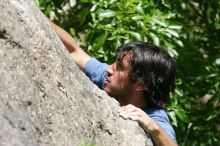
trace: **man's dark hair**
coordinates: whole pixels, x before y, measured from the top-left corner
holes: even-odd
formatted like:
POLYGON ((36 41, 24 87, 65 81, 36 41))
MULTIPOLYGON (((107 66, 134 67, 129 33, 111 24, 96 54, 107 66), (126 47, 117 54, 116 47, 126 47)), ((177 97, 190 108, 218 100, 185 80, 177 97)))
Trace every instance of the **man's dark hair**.
POLYGON ((152 44, 144 42, 131 42, 133 43, 129 43, 121 45, 118 49, 117 54, 117 59, 123 59, 127 54, 131 54, 132 58, 130 61, 131 66, 130 77, 131 81, 140 83, 141 84, 146 86, 144 93, 145 98, 149 107, 163 107, 168 104, 170 103, 170 98, 169 94, 173 91, 175 87, 176 69, 176 65, 175 61, 165 50, 158 47, 152 45, 152 44))

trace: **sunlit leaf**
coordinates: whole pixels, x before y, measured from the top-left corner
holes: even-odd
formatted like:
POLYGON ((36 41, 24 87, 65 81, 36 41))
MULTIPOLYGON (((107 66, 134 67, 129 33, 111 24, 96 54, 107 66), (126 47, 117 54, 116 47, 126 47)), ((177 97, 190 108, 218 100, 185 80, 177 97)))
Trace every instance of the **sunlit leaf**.
POLYGON ((152 19, 155 23, 164 27, 167 27, 167 24, 166 23, 159 20, 155 18, 152 18, 152 19))
POLYGON ((71 8, 72 6, 73 8, 76 4, 76 0, 69 0, 71 8))
POLYGON ((70 28, 70 31, 69 31, 72 36, 75 36, 75 32, 74 28, 70 28))
POLYGON ((220 58, 217 58, 214 63, 214 64, 219 65, 220 65, 220 58))
POLYGON ((177 120, 175 114, 175 112, 173 111, 169 112, 168 113, 168 114, 172 122, 172 124, 176 126, 177 128, 177 120))
POLYGON ((140 15, 137 15, 132 17, 133 20, 137 20, 144 19, 144 17, 140 15))
POLYGON ((176 42, 179 46, 183 47, 184 46, 182 42, 183 41, 177 40, 176 41, 176 42))
POLYGON ((219 115, 215 114, 213 114, 209 116, 206 120, 207 121, 209 121, 214 119, 219 115))
POLYGON ((181 97, 183 96, 183 91, 178 89, 177 90, 176 88, 175 93, 181 97))
POLYGON ((116 39, 116 36, 112 36, 112 37, 107 38, 107 40, 112 40, 116 39))
POLYGON ((172 25, 168 26, 168 28, 173 29, 179 30, 182 29, 182 26, 175 25, 172 25))
POLYGON ((101 12, 100 13, 99 17, 107 18, 114 17, 117 13, 117 12, 110 10, 106 10, 101 12))
POLYGON ((97 5, 93 5, 91 9, 90 8, 90 12, 96 11, 95 10, 97 7, 97 5))
POLYGON ((184 122, 188 122, 188 118, 186 112, 181 108, 177 106, 175 106, 175 110, 174 110, 177 117, 183 121, 184 122))
POLYGON ((150 32, 150 35, 153 40, 154 44, 157 46, 159 46, 160 42, 159 39, 154 33, 150 32))
POLYGON ((167 48, 168 53, 173 57, 179 56, 178 55, 177 51, 171 48, 167 48))
POLYGON ((142 8, 140 3, 139 5, 138 5, 135 7, 136 11, 142 14, 144 14, 144 10, 142 8))
POLYGON ((165 29, 163 30, 174 36, 178 38, 179 38, 179 34, 175 31, 170 29, 165 29))
POLYGON ((101 25, 102 27, 102 29, 109 31, 115 31, 115 27, 114 27, 110 24, 106 24, 108 25, 101 25))
POLYGON ((140 34, 141 33, 135 32, 128 32, 135 38, 136 38, 137 41, 141 41, 142 39, 142 38, 140 34))

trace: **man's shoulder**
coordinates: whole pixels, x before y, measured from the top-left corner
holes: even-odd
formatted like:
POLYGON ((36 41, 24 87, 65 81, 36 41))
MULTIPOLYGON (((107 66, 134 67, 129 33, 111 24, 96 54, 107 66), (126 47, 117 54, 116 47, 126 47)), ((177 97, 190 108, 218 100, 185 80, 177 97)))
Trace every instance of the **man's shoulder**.
POLYGON ((172 127, 169 120, 168 116, 165 110, 166 109, 160 108, 148 108, 144 110, 149 116, 153 119, 162 127, 172 127))
POLYGON ((166 113, 165 109, 158 107, 154 107, 156 108, 147 108, 143 110, 151 117, 156 117, 166 119, 168 119, 167 113, 166 113))
POLYGON ((100 88, 102 88, 104 80, 105 80, 107 73, 106 74, 106 69, 108 65, 109 64, 102 63, 95 58, 90 58, 85 65, 83 69, 84 73, 90 78, 90 80, 100 88))

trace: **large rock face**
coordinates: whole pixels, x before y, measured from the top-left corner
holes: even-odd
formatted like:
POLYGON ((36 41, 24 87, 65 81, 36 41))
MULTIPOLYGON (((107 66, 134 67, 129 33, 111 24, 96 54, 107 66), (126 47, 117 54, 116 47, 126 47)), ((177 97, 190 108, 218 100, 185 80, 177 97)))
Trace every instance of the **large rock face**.
POLYGON ((81 141, 86 142, 93 143, 97 146, 148 146, 152 145, 151 140, 138 125, 136 122, 126 121, 119 117, 117 111, 119 107, 118 102, 109 97, 90 82, 88 78, 83 74, 73 62, 68 53, 56 35, 49 26, 46 20, 35 4, 34 0, 1 0, 0 7, 0 96, 0 146, 39 146, 37 145, 78 146, 81 141))

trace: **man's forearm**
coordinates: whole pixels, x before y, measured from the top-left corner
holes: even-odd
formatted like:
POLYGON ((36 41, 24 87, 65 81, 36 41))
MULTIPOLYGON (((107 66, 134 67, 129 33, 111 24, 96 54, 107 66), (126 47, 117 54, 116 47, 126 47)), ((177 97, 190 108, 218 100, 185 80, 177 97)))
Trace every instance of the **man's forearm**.
POLYGON ((74 39, 64 30, 58 26, 48 19, 48 21, 49 23, 58 35, 66 47, 70 53, 71 53, 77 50, 77 49, 81 49, 80 48, 74 39))
POLYGON ((88 60, 89 60, 90 56, 82 50, 76 42, 73 37, 72 37, 64 30, 52 22, 48 19, 48 21, 49 23, 58 35, 65 46, 71 55, 71 56, 75 62, 80 68, 81 69, 83 69, 88 60))
POLYGON ((156 127, 150 132, 149 133, 151 136, 153 140, 155 145, 158 146, 177 146, 177 144, 172 140, 170 138, 163 130, 159 125, 156 127))

